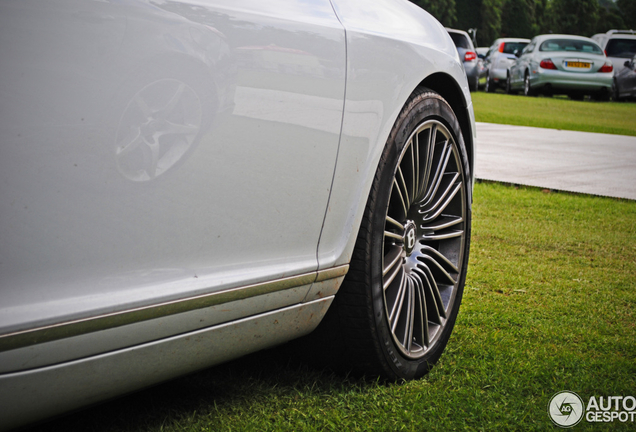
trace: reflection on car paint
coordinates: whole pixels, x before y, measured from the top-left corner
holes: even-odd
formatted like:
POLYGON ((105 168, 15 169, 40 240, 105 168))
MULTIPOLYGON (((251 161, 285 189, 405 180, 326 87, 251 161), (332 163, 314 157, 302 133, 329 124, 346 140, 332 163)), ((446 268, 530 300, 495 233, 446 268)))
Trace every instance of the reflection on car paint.
POLYGON ((156 178, 174 166, 190 149, 202 126, 202 103, 193 89, 184 82, 174 79, 163 79, 152 82, 135 94, 125 109, 119 124, 115 141, 117 165, 121 174, 132 181, 147 181, 156 178))

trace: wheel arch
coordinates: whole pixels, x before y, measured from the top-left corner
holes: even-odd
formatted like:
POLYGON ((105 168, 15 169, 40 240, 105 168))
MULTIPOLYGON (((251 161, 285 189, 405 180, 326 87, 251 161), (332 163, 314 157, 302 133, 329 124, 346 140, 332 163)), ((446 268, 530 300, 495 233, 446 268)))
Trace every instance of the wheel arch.
POLYGON ((469 106, 460 86, 450 75, 439 72, 431 75, 424 79, 417 87, 426 87, 440 94, 449 104, 455 113, 459 122, 463 136, 465 142, 471 177, 474 170, 474 122, 470 114, 469 106))

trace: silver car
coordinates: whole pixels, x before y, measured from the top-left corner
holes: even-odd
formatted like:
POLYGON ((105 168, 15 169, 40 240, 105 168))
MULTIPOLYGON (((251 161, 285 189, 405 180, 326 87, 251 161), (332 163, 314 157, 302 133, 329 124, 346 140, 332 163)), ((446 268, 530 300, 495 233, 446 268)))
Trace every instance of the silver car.
POLYGON ((170 1, 0 0, 0 325, 0 430, 7 430, 126 393, 306 335, 316 329, 335 345, 314 345, 316 350, 336 350, 355 372, 396 380, 421 378, 440 357, 448 341, 459 310, 467 268, 470 237, 475 127, 471 97, 455 45, 441 24, 420 8, 404 0, 296 0, 170 1))
POLYGON ((566 94, 575 99, 581 99, 586 95, 592 95, 595 99, 608 100, 611 93, 613 74, 613 66, 596 42, 589 38, 570 35, 547 34, 535 37, 523 50, 514 64, 510 66, 507 76, 507 93, 514 93, 520 90, 527 96, 543 93, 548 95, 557 94, 566 94))
POLYGON ((636 98, 636 54, 632 59, 624 62, 623 67, 620 72, 616 73, 614 79, 613 94, 613 98, 615 101, 619 101, 624 98, 636 98))
POLYGON ((461 60, 462 60, 468 82, 469 87, 471 91, 476 91, 479 86, 480 73, 483 71, 483 62, 481 58, 479 58, 472 42, 467 32, 460 30, 446 28, 456 46, 461 60))
POLYGON ((484 59, 484 64, 486 71, 485 90, 488 92, 493 92, 499 87, 505 87, 506 83, 507 72, 509 68, 517 59, 516 54, 520 53, 528 44, 531 40, 527 39, 517 38, 501 38, 494 41, 484 59))

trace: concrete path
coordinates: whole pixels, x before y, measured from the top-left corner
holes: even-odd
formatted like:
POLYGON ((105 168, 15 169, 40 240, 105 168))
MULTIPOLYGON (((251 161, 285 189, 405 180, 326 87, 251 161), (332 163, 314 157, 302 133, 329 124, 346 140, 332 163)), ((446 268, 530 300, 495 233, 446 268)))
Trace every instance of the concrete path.
POLYGON ((636 200, 636 137, 559 130, 483 123, 477 123, 476 164, 475 172, 478 179, 491 180, 552 189, 636 200))

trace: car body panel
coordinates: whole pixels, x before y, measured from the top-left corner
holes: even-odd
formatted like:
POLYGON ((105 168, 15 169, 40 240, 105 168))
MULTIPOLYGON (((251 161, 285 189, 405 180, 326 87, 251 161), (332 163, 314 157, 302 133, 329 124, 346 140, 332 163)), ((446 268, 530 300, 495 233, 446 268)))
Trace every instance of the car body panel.
POLYGON ((477 52, 467 32, 460 30, 447 28, 447 30, 455 42, 456 48, 458 52, 460 60, 464 67, 468 82, 472 84, 476 90, 480 74, 483 69, 483 61, 477 56, 477 52), (466 60, 465 56, 467 52, 471 52, 475 54, 475 58, 471 60, 466 60))
POLYGON ((610 61, 604 56, 595 42, 588 38, 576 36, 549 34, 535 37, 523 51, 518 59, 509 69, 512 90, 523 89, 525 75, 528 74, 532 90, 540 90, 547 88, 552 92, 584 92, 591 93, 603 91, 610 92, 614 72, 598 72, 606 64, 611 65, 610 61), (568 51, 553 50, 549 48, 541 48, 544 43, 550 43, 557 40, 553 45, 558 45, 558 41, 568 41, 570 40, 576 43, 593 44, 593 49, 598 50, 599 54, 592 52, 568 51), (551 59, 556 69, 545 69, 540 66, 541 61, 551 59), (590 67, 580 68, 568 67, 568 62, 587 63, 590 67))
POLYGON ((632 30, 611 30, 605 33, 597 34, 591 37, 601 46, 607 57, 613 62, 615 70, 615 74, 617 74, 625 67, 624 65, 625 61, 631 59, 636 53, 636 31, 632 30))
POLYGON ((484 62, 488 76, 495 85, 502 85, 505 83, 508 68, 515 62, 517 58, 514 52, 508 52, 507 45, 504 45, 504 51, 500 53, 500 48, 501 44, 512 44, 522 46, 519 52, 531 41, 529 39, 517 38, 500 38, 495 40, 489 49, 484 62))
POLYGON ((332 301, 333 296, 304 304, 291 306, 229 323, 183 334, 159 341, 138 345, 125 349, 89 357, 72 362, 40 368, 28 371, 0 375, 0 430, 8 430, 29 422, 34 422, 85 405, 93 404, 129 392, 232 359, 249 352, 269 347, 305 335, 316 327, 332 301))
POLYGON ((18 38, 24 51, 10 51, 12 44, 3 45, 3 83, 1 183, 2 281, 0 327, 4 332, 74 320, 308 272, 317 269, 316 252, 337 154, 345 80, 344 31, 326 0, 312 2, 313 10, 299 6, 302 2, 282 2, 276 13, 256 13, 255 1, 241 0, 228 10, 222 2, 180 3, 181 9, 170 3, 123 2, 96 6, 75 0, 57 0, 42 8, 41 2, 2 3, 2 39, 18 38), (166 103, 155 96, 174 97, 181 90, 176 116, 146 124, 139 106, 166 103), (139 148, 127 151, 135 141, 171 138, 163 128, 183 128, 184 142, 168 142, 154 161, 139 148), (98 19, 127 22, 123 30, 110 36, 110 24, 103 32, 98 19), (105 54, 85 57, 92 45, 103 48, 105 54), (129 80, 120 79, 119 71, 131 71, 129 80), (57 61, 45 53, 63 53, 57 61), (203 122, 214 126, 202 131, 203 122), (281 143, 279 136, 293 137, 281 143), (43 9, 37 16, 30 10, 43 9))
POLYGON ((465 73, 451 38, 432 16, 405 0, 380 0, 371 6, 360 0, 277 0, 264 4, 255 0, 238 0, 230 4, 214 0, 85 2, 81 0, 21 1, 0 0, 0 92, 0 217, 0 408, 1 430, 121 394, 306 334, 319 323, 345 276, 375 170, 393 124, 409 96, 419 85, 428 84, 450 101, 459 118, 471 164, 468 174, 473 181, 475 121, 465 73))
POLYGON ((629 97, 636 97, 636 55, 630 60, 624 62, 622 70, 615 75, 615 84, 618 90, 618 98, 629 97))
POLYGON ((385 143, 395 120, 414 88, 436 71, 444 70, 459 89, 468 121, 466 143, 471 155, 475 125, 469 90, 456 48, 446 31, 431 15, 409 2, 378 1, 373 3, 382 13, 370 14, 364 0, 335 0, 335 11, 347 30, 348 52, 347 92, 342 136, 330 202, 319 246, 319 268, 323 269, 349 263, 373 177, 385 143), (357 203, 348 208, 337 203, 357 203))

